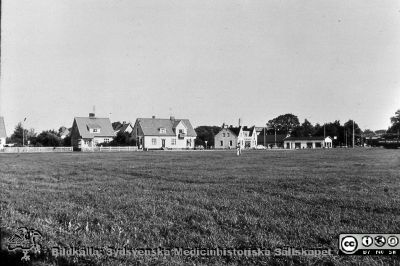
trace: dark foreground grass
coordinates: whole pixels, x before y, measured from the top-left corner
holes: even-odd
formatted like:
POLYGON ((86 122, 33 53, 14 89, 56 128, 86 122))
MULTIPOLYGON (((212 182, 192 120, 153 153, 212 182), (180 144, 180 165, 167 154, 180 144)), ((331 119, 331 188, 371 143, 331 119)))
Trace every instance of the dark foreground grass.
POLYGON ((347 150, 332 150, 282 151, 250 151, 237 158, 233 151, 170 152, 105 153, 45 154, 0 154, 0 163, 2 258, 12 263, 20 261, 21 255, 6 251, 4 245, 6 239, 21 225, 39 230, 43 235, 41 255, 33 257, 34 264, 92 264, 129 265, 134 264, 207 265, 211 264, 320 265, 339 265, 347 263, 363 265, 396 264, 396 259, 385 257, 334 256, 316 257, 305 256, 283 257, 230 257, 162 256, 137 257, 129 256, 90 256, 81 258, 63 257, 54 258, 49 254, 52 246, 101 247, 105 246, 143 248, 172 247, 197 248, 273 248, 288 246, 296 248, 330 248, 337 254, 339 233, 400 232, 400 150, 367 149, 347 150))

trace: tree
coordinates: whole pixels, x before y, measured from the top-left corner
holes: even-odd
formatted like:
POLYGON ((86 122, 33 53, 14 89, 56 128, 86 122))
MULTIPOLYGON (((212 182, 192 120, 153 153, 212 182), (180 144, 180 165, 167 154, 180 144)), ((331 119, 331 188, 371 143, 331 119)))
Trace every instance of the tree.
POLYGON ((43 131, 36 137, 36 141, 35 146, 58 147, 61 143, 61 138, 58 136, 56 131, 52 130, 46 130, 48 131, 43 131))
POLYGON ((136 139, 131 136, 128 132, 125 132, 119 131, 112 141, 107 143, 101 143, 97 145, 99 146, 136 146, 136 139))
POLYGON ((118 121, 117 122, 113 122, 112 125, 113 129, 115 130, 119 129, 122 125, 122 123, 118 121))
MULTIPOLYGON (((349 119, 344 125, 344 129, 346 133, 347 141, 348 145, 352 145, 353 143, 353 120, 349 119)), ((361 137, 362 130, 361 130, 356 122, 354 122, 354 138, 355 142, 354 145, 360 145, 362 140, 362 135, 361 137)))
POLYGON ((207 147, 215 146, 214 141, 214 137, 221 129, 221 127, 215 126, 200 126, 196 128, 195 129, 197 136, 195 140, 195 145, 203 145, 204 147, 206 146, 205 141, 207 141, 207 147))
POLYGON ((315 130, 313 125, 306 119, 304 121, 299 127, 295 128, 292 134, 292 136, 299 137, 306 137, 311 136, 314 134, 314 130, 315 130))
POLYGON ((275 129, 277 133, 283 134, 287 134, 291 133, 295 129, 300 126, 299 122, 298 117, 292 114, 288 113, 289 114, 281 115, 273 119, 268 121, 268 124, 269 130, 275 131, 275 129))
POLYGON ((71 136, 70 134, 68 135, 63 139, 62 138, 61 145, 65 147, 70 146, 71 146, 71 136))
POLYGON ((387 135, 398 136, 400 131, 400 109, 395 112, 395 116, 394 116, 390 118, 391 122, 391 125, 387 131, 387 135))
POLYGON ((362 133, 363 136, 366 137, 372 137, 376 136, 375 132, 369 129, 365 129, 362 133))
POLYGON ((394 124, 399 124, 400 122, 400 109, 395 112, 395 116, 391 117, 391 123, 394 124))
POLYGON ((12 143, 16 143, 17 145, 18 146, 23 144, 27 144, 26 142, 28 134, 28 130, 23 128, 22 125, 22 123, 18 123, 15 128, 14 132, 13 133, 7 141, 7 142, 12 143))

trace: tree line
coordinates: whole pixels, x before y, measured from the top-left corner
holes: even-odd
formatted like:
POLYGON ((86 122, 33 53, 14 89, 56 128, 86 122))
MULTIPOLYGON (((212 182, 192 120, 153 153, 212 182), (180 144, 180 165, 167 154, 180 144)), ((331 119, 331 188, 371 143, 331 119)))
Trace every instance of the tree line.
MULTIPOLYGON (((268 121, 265 126, 267 135, 282 134, 289 135, 295 137, 322 136, 329 136, 333 138, 333 143, 335 146, 344 145, 352 145, 353 135, 353 122, 354 124, 354 133, 355 145, 362 145, 366 138, 377 135, 374 131, 367 129, 362 131, 358 124, 354 121, 350 119, 342 125, 339 120, 322 124, 317 123, 314 125, 306 119, 301 123, 296 115, 289 113, 288 114, 280 115, 268 121)), ((28 130, 23 128, 22 124, 18 123, 15 128, 13 134, 7 139, 7 143, 12 143, 18 146, 26 145, 35 146, 49 146, 53 147, 62 146, 71 146, 71 137, 68 135, 62 138, 62 133, 66 128, 61 126, 58 131, 54 130, 45 130, 40 133, 36 133, 33 129, 28 130)), ((195 128, 197 135, 194 145, 200 145, 210 147, 215 146, 214 137, 221 130, 221 126, 200 126, 195 128)), ((400 109, 396 111, 394 116, 390 118, 391 125, 386 131, 382 132, 382 137, 388 139, 400 139, 400 109)), ((100 145, 111 146, 136 146, 136 140, 127 132, 120 131, 112 141, 108 143, 103 143, 100 145)), ((119 122, 112 123, 114 130, 122 124, 119 122)))
MULTIPOLYGON (((326 136, 330 136, 333 140, 333 146, 346 146, 353 144, 353 134, 355 145, 362 145, 368 137, 380 135, 384 138, 395 138, 400 139, 400 109, 395 112, 395 116, 390 118, 391 126, 382 132, 374 131, 367 129, 363 131, 355 121, 351 119, 342 124, 339 120, 322 124, 318 123, 314 125, 308 120, 306 119, 301 123, 296 115, 290 113, 278 116, 268 121, 265 125, 267 135, 282 134, 295 137, 326 136), (353 131, 353 122, 354 124, 354 134, 353 131)), ((205 146, 205 141, 207 141, 207 146, 214 146, 214 137, 221 129, 221 127, 215 126, 201 126, 194 129, 196 130, 197 136, 195 144, 205 146)))

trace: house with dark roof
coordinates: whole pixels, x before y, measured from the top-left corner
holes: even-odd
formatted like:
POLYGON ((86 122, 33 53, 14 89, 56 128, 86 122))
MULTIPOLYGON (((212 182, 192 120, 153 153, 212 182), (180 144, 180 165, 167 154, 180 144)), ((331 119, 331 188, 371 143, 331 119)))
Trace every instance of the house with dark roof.
POLYGON ((128 123, 124 121, 123 122, 123 123, 118 125, 114 130, 115 134, 118 134, 119 132, 123 133, 127 133, 131 134, 133 130, 133 127, 131 123, 129 121, 128 123))
POLYGON ((223 125, 219 133, 214 137, 215 149, 229 149, 236 148, 239 144, 242 149, 245 148, 249 149, 257 147, 257 134, 255 126, 248 128, 250 127, 243 126, 235 127, 223 125))
POLYGON ((285 139, 284 140, 284 148, 289 149, 304 149, 309 148, 307 149, 324 148, 332 148, 332 140, 329 136, 327 137, 319 136, 315 136, 313 137, 289 137, 285 139))
POLYGON ((96 117, 94 113, 90 113, 88 117, 75 117, 73 123, 71 131, 71 144, 75 149, 79 149, 84 150, 93 148, 97 146, 101 143, 106 143, 112 141, 115 136, 114 131, 110 122, 109 118, 100 118, 96 117))
POLYGON ((6 138, 7 138, 5 125, 4 121, 4 117, 0 117, 0 149, 4 148, 4 146, 6 143, 6 138))
POLYGON ((161 119, 154 116, 151 118, 138 118, 135 123, 133 128, 132 135, 136 140, 138 146, 145 149, 194 149, 194 141, 197 135, 190 122, 188 119, 177 119, 172 116, 168 119, 161 119))

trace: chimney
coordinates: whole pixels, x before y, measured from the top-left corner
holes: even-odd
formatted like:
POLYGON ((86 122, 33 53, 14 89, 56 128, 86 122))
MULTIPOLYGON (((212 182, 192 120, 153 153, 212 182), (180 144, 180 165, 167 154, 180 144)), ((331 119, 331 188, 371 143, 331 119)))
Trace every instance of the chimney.
POLYGON ((89 118, 95 118, 95 113, 89 113, 89 118))
POLYGON ((153 114, 152 119, 155 119, 155 116, 153 114))
POLYGON ((175 117, 174 116, 170 116, 170 120, 173 121, 175 120, 175 117))
POLYGON ((241 125, 241 119, 240 117, 238 122, 239 128, 241 125))

